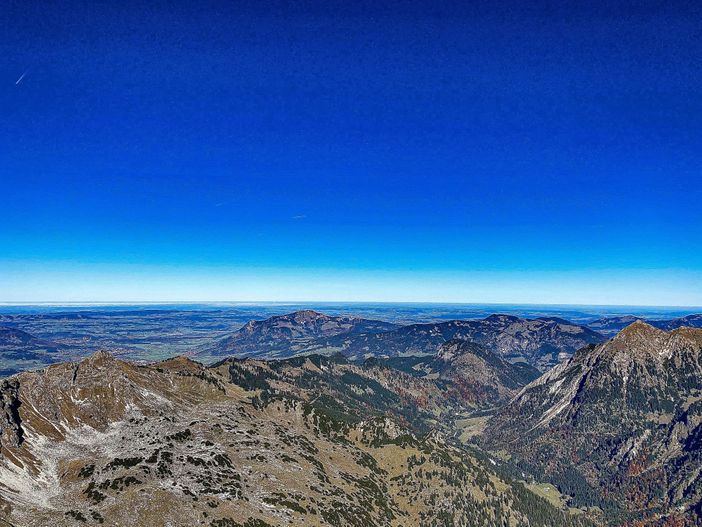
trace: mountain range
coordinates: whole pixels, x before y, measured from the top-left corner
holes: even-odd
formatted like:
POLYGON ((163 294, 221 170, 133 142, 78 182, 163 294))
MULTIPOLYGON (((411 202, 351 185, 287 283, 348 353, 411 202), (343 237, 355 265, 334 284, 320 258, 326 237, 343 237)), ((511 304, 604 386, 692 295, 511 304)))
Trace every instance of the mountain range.
POLYGON ((469 340, 483 345, 511 362, 524 361, 544 371, 584 345, 600 342, 605 338, 589 328, 556 318, 525 319, 509 315, 492 315, 482 320, 463 320, 399 326, 367 320, 325 316, 311 311, 304 311, 248 324, 206 351, 213 355, 257 356, 262 357, 282 357, 305 353, 341 353, 357 361, 372 357, 390 357, 412 355, 434 355, 442 344, 453 339, 469 340))
MULTIPOLYGON (((481 320, 451 321, 404 326, 353 317, 334 317, 307 310, 248 323, 216 344, 229 346, 233 352, 208 367, 183 356, 152 363, 130 363, 101 351, 87 358, 22 372, 0 380, 0 525, 144 525, 258 527, 286 525, 413 526, 555 526, 699 527, 702 516, 702 330, 679 324, 699 320, 695 316, 668 321, 665 330, 640 320, 620 319, 628 324, 611 338, 557 318, 526 319, 498 314, 481 320)), ((14 327, 0 332, 4 345, 25 350, 53 344, 14 327)))
POLYGON ((626 315, 622 316, 601 318, 587 324, 588 327, 604 335, 610 336, 615 334, 636 321, 643 321, 655 327, 668 331, 682 327, 702 328, 702 314, 692 314, 682 317, 665 320, 649 320, 632 315, 626 315))

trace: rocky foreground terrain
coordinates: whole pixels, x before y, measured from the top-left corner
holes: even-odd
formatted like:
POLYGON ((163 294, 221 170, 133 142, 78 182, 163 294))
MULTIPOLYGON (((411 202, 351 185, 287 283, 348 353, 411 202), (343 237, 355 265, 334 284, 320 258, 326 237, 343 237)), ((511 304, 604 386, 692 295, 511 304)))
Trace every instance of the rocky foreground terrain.
POLYGON ((208 369, 183 357, 147 366, 120 361, 103 352, 79 362, 54 365, 40 371, 22 373, 4 380, 0 389, 0 512, 5 524, 20 526, 76 525, 257 527, 287 525, 409 526, 588 525, 589 521, 554 508, 498 469, 484 454, 451 443, 435 424, 460 401, 431 381, 379 366, 359 367, 339 358, 310 357, 273 362, 228 359, 208 369))

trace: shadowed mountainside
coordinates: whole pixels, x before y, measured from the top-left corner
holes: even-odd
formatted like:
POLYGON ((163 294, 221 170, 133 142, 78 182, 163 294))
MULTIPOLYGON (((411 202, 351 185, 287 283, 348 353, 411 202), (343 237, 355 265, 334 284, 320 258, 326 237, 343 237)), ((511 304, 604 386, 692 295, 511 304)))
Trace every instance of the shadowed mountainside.
POLYGON ((25 331, 12 327, 0 327, 0 353, 5 367, 0 369, 0 376, 10 375, 16 372, 18 368, 12 367, 15 361, 21 361, 25 363, 43 365, 46 361, 48 357, 60 350, 67 349, 65 345, 39 338, 25 331))

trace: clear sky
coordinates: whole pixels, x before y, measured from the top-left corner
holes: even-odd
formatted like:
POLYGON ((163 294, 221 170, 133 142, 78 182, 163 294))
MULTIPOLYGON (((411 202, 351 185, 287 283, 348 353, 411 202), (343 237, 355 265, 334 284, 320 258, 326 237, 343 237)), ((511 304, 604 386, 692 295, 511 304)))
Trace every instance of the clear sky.
POLYGON ((9 0, 0 14, 0 301, 352 300, 702 305, 702 11, 699 2, 327 2, 38 2, 9 0))

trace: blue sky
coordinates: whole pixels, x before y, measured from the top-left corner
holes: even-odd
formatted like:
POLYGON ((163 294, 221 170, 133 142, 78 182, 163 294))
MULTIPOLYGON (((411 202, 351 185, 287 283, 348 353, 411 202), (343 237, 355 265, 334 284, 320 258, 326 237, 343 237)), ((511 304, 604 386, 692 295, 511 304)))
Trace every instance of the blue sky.
POLYGON ((4 38, 0 41, 0 183, 0 301, 350 300, 702 305, 702 127, 701 10, 692 3, 638 3, 634 6, 522 4, 462 3, 290 3, 264 2, 123 4, 11 2, 0 16, 4 38))

